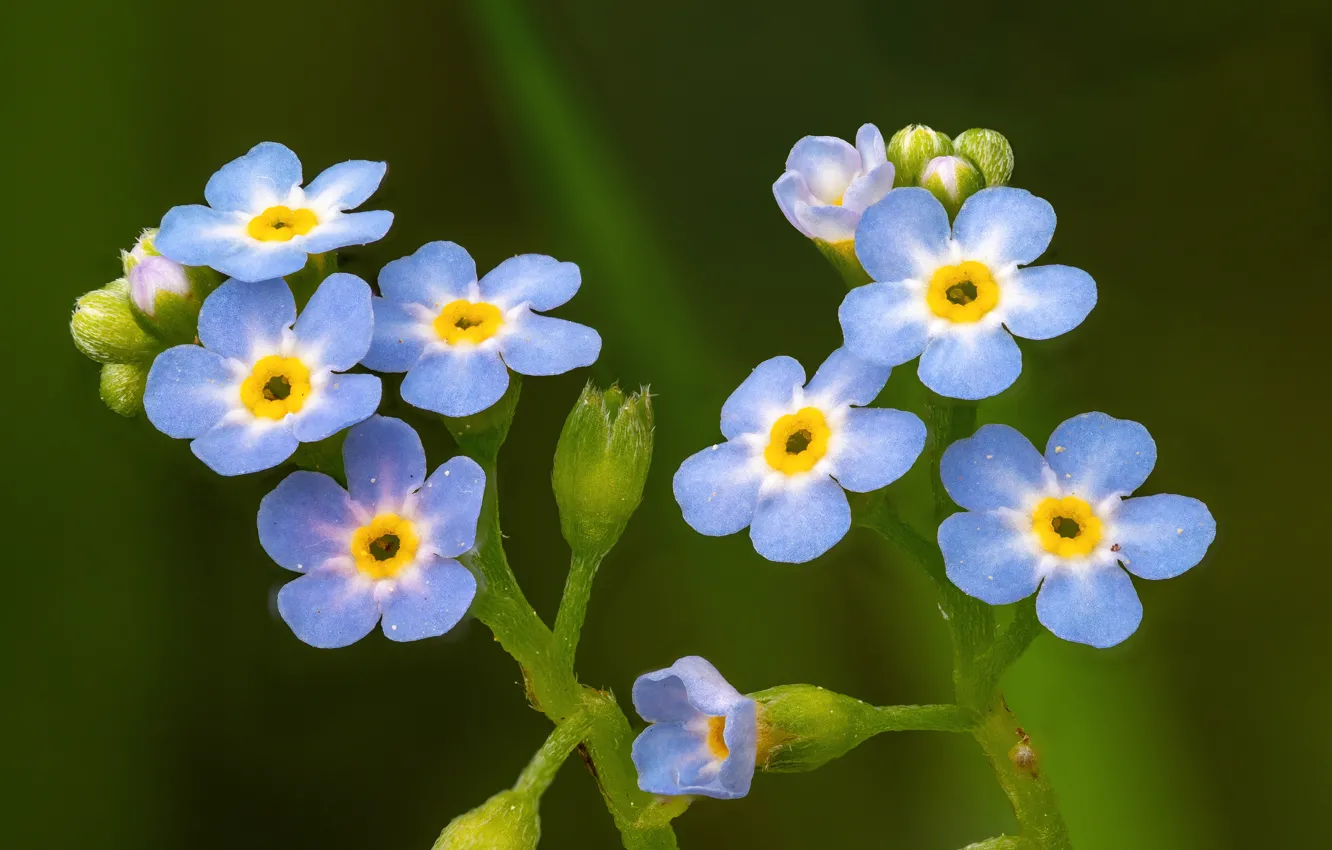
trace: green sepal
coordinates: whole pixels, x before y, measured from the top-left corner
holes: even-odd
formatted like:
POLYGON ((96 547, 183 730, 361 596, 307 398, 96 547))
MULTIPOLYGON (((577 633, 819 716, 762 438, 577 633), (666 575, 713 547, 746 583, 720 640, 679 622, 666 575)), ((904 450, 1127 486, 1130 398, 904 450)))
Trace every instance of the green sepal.
POLYGON ((796 684, 775 687, 749 695, 758 703, 758 767, 775 772, 799 772, 813 770, 845 754, 881 729, 877 721, 878 709, 859 700, 812 685, 796 684))
POLYGON ((509 384, 500 400, 490 407, 476 414, 464 417, 441 417, 449 431, 463 452, 473 458, 494 460, 507 437, 516 411, 521 391, 521 377, 512 371, 509 376, 509 384))
POLYGON ((76 346, 86 357, 101 363, 149 362, 163 347, 162 341, 142 327, 135 317, 130 301, 128 283, 123 279, 119 279, 99 289, 85 294, 77 300, 70 322, 70 331, 76 346))
POLYGON ((540 822, 537 799, 534 795, 514 790, 506 790, 496 794, 479 806, 453 819, 445 828, 433 845, 431 850, 536 850, 540 836, 540 822))
POLYGON ((298 309, 303 309, 315 291, 325 278, 338 271, 338 255, 334 250, 325 253, 308 255, 307 263, 300 271, 286 276, 285 279, 294 296, 298 309))
POLYGON ((149 367, 147 363, 106 363, 101 368, 99 391, 101 399, 114 412, 128 418, 136 417, 143 412, 143 399, 149 367))
POLYGON ((841 276, 848 290, 872 282, 872 278, 865 271, 861 265, 855 252, 855 243, 853 239, 835 243, 815 238, 813 242, 820 252, 841 276))
POLYGON ((996 131, 978 128, 974 128, 965 131, 956 138, 953 143, 955 151, 971 160, 981 171, 987 186, 1006 185, 1011 178, 1014 166, 1014 155, 1012 147, 1004 136, 996 131))
POLYGON ((984 178, 977 167, 964 157, 956 155, 939 156, 929 162, 921 176, 920 185, 929 191, 943 204, 950 218, 955 218, 965 200, 986 186, 984 178))
POLYGON ((917 186, 920 175, 928 162, 936 157, 952 154, 954 149, 951 141, 947 135, 924 125, 909 125, 896 132, 889 141, 886 151, 888 159, 895 167, 894 187, 917 186))

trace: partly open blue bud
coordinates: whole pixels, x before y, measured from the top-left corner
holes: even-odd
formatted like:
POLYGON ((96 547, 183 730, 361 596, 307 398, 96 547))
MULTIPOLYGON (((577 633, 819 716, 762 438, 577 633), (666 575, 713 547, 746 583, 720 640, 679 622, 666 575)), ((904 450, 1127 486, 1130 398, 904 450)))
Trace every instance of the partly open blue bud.
POLYGON ((141 321, 165 338, 169 344, 191 343, 195 336, 198 315, 203 299, 222 281, 217 273, 206 267, 188 267, 162 256, 154 247, 155 230, 145 230, 131 251, 122 253, 122 261, 129 286, 131 303, 141 321))
POLYGON ((953 142, 955 152, 967 158, 976 165, 984 177, 987 186, 1004 185, 1010 180, 1014 165, 1014 156, 1012 148, 1007 139, 1001 134, 993 130, 974 128, 963 132, 953 142))
POLYGON ((948 136, 923 125, 909 125, 893 135, 887 146, 887 159, 895 165, 895 186, 917 186, 924 167, 935 157, 953 154, 953 145, 948 136))
POLYGON ((479 806, 453 819, 446 827, 433 845, 431 850, 535 850, 540 836, 540 823, 537 798, 531 794, 514 790, 507 790, 496 794, 479 806))
POLYGON ((970 161, 955 155, 935 157, 926 166, 920 177, 920 185, 931 192, 943 205, 951 218, 955 217, 966 199, 985 187, 985 181, 980 171, 970 161))

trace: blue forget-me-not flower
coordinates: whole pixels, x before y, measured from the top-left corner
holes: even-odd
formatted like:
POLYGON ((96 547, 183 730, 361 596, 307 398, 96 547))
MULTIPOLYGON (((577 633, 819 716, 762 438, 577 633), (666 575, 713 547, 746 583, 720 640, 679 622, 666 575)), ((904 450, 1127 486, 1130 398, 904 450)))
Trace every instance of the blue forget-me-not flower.
POLYGON ((1021 353, 1012 335, 1039 340, 1058 336, 1081 324, 1097 301, 1094 279, 1080 269, 1059 265, 1018 268, 1037 259, 1047 248, 1055 231, 1056 216, 1049 203, 1021 189, 994 187, 977 192, 964 202, 951 229, 946 209, 929 191, 919 188, 897 188, 863 214, 856 233, 856 255, 874 283, 851 290, 838 311, 847 347, 862 358, 891 367, 920 356, 918 375, 926 386, 944 396, 971 400, 994 396, 1011 385, 1021 372, 1021 353))
POLYGON ((895 171, 892 163, 888 161, 883 136, 873 124, 865 124, 858 130, 854 146, 839 138, 828 136, 806 136, 796 143, 787 158, 785 173, 774 183, 773 191, 779 206, 791 224, 808 237, 835 243, 854 239, 862 212, 883 197, 892 189, 895 171))
POLYGON ((251 282, 228 280, 206 298, 199 315, 198 336, 203 345, 179 345, 165 351, 154 360, 147 379, 143 406, 154 427, 171 437, 190 440, 193 453, 220 475, 238 475, 274 467, 289 458, 301 442, 320 441, 372 415, 382 396, 380 378, 367 374, 339 374, 357 364, 369 349, 373 321, 369 285, 354 275, 339 273, 326 277, 298 318, 292 291, 282 279, 251 282))
POLYGON ((349 489, 320 473, 299 471, 292 474, 262 500, 258 516, 259 537, 265 550, 280 566, 304 574, 284 586, 278 594, 278 612, 302 641, 320 648, 344 647, 367 635, 382 618, 383 633, 394 641, 410 641, 445 634, 464 616, 476 592, 476 580, 455 558, 473 548, 486 478, 478 464, 465 456, 454 457, 426 478, 426 456, 417 433, 403 421, 374 415, 351 430, 342 448, 349 489))
POLYGON ((265 142, 219 169, 205 186, 206 205, 174 206, 164 217, 154 246, 161 254, 184 265, 209 266, 238 280, 255 281, 284 276, 299 271, 310 255, 381 240, 393 222, 393 213, 386 211, 348 212, 364 203, 378 187, 388 169, 384 162, 348 161, 329 167, 303 188, 301 162, 291 150, 278 143, 265 142))
POLYGON ((923 449, 927 429, 916 415, 898 410, 857 407, 870 404, 886 384, 891 369, 863 361, 841 348, 829 356, 806 387, 805 371, 793 357, 777 357, 761 363, 726 401, 721 412, 721 430, 727 441, 690 456, 674 475, 673 490, 687 523, 702 534, 721 536, 749 528, 755 550, 768 560, 801 563, 820 556, 841 539, 850 527, 850 509, 844 490, 868 492, 885 486, 906 473, 923 449))
POLYGON ((560 374, 596 361, 602 342, 595 329, 540 314, 568 302, 578 290, 582 279, 577 265, 541 255, 520 255, 506 260, 478 281, 475 262, 463 248, 452 242, 436 241, 425 245, 411 255, 388 263, 378 276, 382 297, 374 297, 374 339, 363 365, 381 372, 407 372, 401 387, 402 398, 413 406, 453 417, 473 415, 493 405, 504 394, 509 382, 508 370, 531 376, 560 374))
POLYGON ((939 528, 938 537, 948 576, 963 591, 993 605, 1012 603, 1039 590, 1037 612, 1042 624, 1063 639, 1105 648, 1123 641, 1139 627, 1143 608, 1128 573, 1149 580, 1178 576, 1198 563, 1215 537, 1215 521, 1202 501, 1177 495, 1128 496, 1144 483, 1156 463, 1156 445, 1143 425, 1094 411, 1065 421, 1051 434, 1044 457, 1015 429, 1001 425, 984 425, 973 437, 951 444, 942 458, 940 475, 952 499, 967 510, 947 518, 939 528))
POLYGON ((754 700, 737 692, 708 661, 694 655, 677 660, 671 667, 639 676, 632 689, 632 699, 638 714, 651 723, 632 743, 632 757, 638 772, 640 790, 665 795, 697 795, 725 799, 737 799, 748 794, 757 760, 757 708, 754 700))

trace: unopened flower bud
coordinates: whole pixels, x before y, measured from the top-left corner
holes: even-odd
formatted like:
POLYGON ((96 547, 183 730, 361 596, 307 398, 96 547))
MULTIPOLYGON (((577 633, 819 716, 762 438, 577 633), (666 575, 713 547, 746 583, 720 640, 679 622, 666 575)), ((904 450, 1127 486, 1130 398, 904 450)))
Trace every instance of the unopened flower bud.
POLYGON ((916 186, 924 167, 935 157, 952 154, 954 149, 948 136, 923 125, 909 125, 893 135, 887 147, 887 157, 895 166, 895 186, 916 186))
POLYGON ((1001 134, 992 130, 974 128, 963 132, 953 142, 955 152, 966 157, 979 168, 986 181, 986 186, 1005 185, 1011 177, 1014 165, 1014 156, 1012 148, 1007 139, 1001 134))
POLYGON ((575 551, 586 554, 604 554, 614 545, 640 501, 651 460, 653 441, 653 413, 650 396, 645 389, 627 396, 615 385, 603 392, 589 382, 567 418, 556 449, 552 477, 564 537, 575 551))
POLYGON ((118 363, 149 361, 162 347, 159 341, 140 326, 132 312, 128 283, 123 280, 117 280, 100 289, 87 293, 77 300, 70 324, 71 334, 76 345, 87 357, 102 363, 118 363))
POLYGON ((455 818, 448 824, 434 844, 431 850, 535 850, 540 836, 540 822, 536 799, 529 794, 507 789, 495 795, 479 806, 455 818))
POLYGON ((758 705, 758 767, 775 772, 801 772, 815 769, 851 750, 879 730, 876 716, 879 710, 858 700, 812 685, 799 684, 774 687, 751 695, 758 705))
POLYGON ((145 230, 131 251, 122 253, 122 260, 130 289, 131 302, 143 322, 160 333, 170 343, 186 343, 192 341, 196 331, 198 314, 203 298, 220 283, 220 275, 206 267, 187 267, 160 255, 153 246, 156 230, 145 230))
POLYGON ((985 187, 985 181, 980 171, 967 160, 958 156, 951 155, 937 157, 928 163, 920 178, 920 185, 930 191, 945 207, 950 217, 955 217, 965 200, 985 187))
POLYGON ((107 363, 102 366, 99 391, 103 402, 113 411, 125 417, 135 417, 143 411, 143 399, 149 367, 148 363, 107 363))

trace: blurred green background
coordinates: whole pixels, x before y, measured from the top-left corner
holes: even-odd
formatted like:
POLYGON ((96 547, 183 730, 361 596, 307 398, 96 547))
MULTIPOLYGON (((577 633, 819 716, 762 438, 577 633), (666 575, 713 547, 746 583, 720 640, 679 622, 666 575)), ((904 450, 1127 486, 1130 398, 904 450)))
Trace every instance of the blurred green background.
MULTIPOLYGON (((65 324, 75 296, 118 276, 117 252, 173 204, 199 202, 209 174, 262 139, 282 140, 302 156, 308 176, 343 158, 387 159, 392 170, 370 208, 392 208, 398 220, 386 240, 344 256, 344 268, 365 276, 434 238, 461 242, 485 270, 515 252, 544 252, 580 263, 585 285, 561 315, 598 327, 606 341, 594 378, 652 385, 658 408, 657 460, 643 509, 602 570, 578 665, 585 680, 626 695, 635 676, 686 654, 705 654, 742 690, 809 681, 880 703, 948 700, 948 641, 924 578, 868 533, 855 532, 820 562, 798 568, 761 562, 745 538, 705 539, 686 528, 670 495, 670 476, 683 457, 716 440, 720 403, 759 360, 790 353, 812 368, 839 342, 840 279, 779 214, 769 187, 802 134, 853 136, 861 122, 1000 129, 1017 151, 1015 183, 1052 201, 1061 225, 1046 259, 1085 267, 1100 283, 1100 305, 1075 334, 1024 346, 1025 370, 1016 388, 981 406, 981 420, 1010 422, 1041 444, 1055 423, 1092 408, 1145 422, 1161 450, 1145 492, 1182 492, 1207 501, 1221 526, 1209 559, 1173 582, 1138 582, 1147 617, 1129 642, 1104 652, 1043 637, 1008 677, 1007 698, 1034 739, 1079 849, 1315 847, 1331 790, 1327 399, 1332 44, 1324 2, 914 3, 789 0, 477 3, 25 4, 6 13, 9 254, 7 358, 11 540, 4 644, 4 844, 18 848, 426 848, 448 820, 512 781, 548 725, 524 704, 515 666, 476 622, 440 640, 394 646, 377 634, 344 651, 320 652, 298 643, 274 613, 273 594, 289 576, 265 557, 253 529, 256 504, 280 473, 222 480, 145 423, 118 419, 96 397, 96 368, 71 346, 65 324)), ((814 774, 759 777, 744 801, 702 801, 677 822, 682 848, 955 848, 1011 828, 1011 813, 973 742, 958 735, 884 735, 814 774)), ((500 473, 509 552, 530 600, 552 619, 567 559, 547 475, 559 424, 587 374, 529 380, 500 473)), ((584 767, 570 762, 544 802, 544 848, 616 847, 616 836, 584 767)), ((913 366, 890 381, 890 401, 919 408, 913 366)), ((925 512, 923 463, 894 492, 925 512)))

